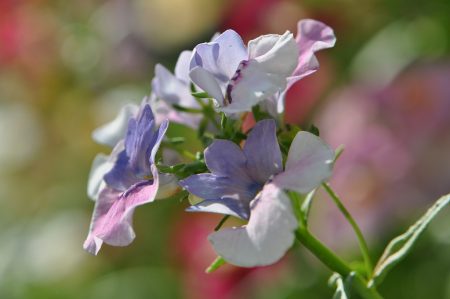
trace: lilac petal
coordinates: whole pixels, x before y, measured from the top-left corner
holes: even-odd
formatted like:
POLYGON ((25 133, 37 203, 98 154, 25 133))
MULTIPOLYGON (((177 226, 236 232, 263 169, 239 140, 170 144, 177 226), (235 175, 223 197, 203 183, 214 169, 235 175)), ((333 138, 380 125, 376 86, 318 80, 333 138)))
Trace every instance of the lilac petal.
POLYGON ((197 66, 197 67, 192 68, 190 72, 190 76, 191 80, 203 90, 207 92, 211 97, 218 101, 218 105, 223 105, 224 101, 224 95, 223 97, 225 87, 223 82, 221 87, 218 82, 213 75, 202 68, 197 66))
POLYGON ((282 171, 282 158, 276 134, 276 122, 273 120, 262 120, 255 125, 249 135, 244 146, 243 151, 247 159, 247 168, 251 177, 256 181, 263 184, 273 175, 282 171))
POLYGON ((285 171, 275 176, 274 183, 281 188, 296 191, 300 193, 308 193, 317 187, 331 176, 333 163, 335 155, 333 150, 320 138, 308 132, 302 131, 297 134, 293 141, 289 150, 288 157, 286 162, 285 171))
POLYGON ((156 155, 160 145, 163 139, 168 128, 169 122, 166 120, 162 122, 157 132, 156 131, 156 136, 151 148, 149 160, 152 165, 154 164, 156 155))
POLYGON ((152 111, 149 105, 145 103, 142 107, 136 119, 130 119, 128 126, 127 135, 125 139, 125 150, 129 161, 127 161, 133 173, 138 176, 145 176, 150 174, 150 168, 149 153, 154 144, 156 135, 154 131, 155 123, 152 111))
POLYGON ((260 189, 260 185, 256 183, 242 180, 237 177, 218 176, 213 174, 204 173, 202 174, 193 175, 181 181, 180 180, 180 185, 192 194, 205 200, 199 204, 190 208, 189 211, 201 211, 227 214, 243 218, 249 217, 249 204, 259 190, 260 189))
POLYGON ((296 67, 299 56, 298 49, 292 34, 288 31, 282 35, 273 34, 261 36, 249 42, 249 58, 258 61, 265 71, 269 73, 278 74, 283 76, 286 78, 291 75, 296 67))
POLYGON ((224 176, 233 177, 245 181, 249 181, 250 179, 247 174, 246 167, 247 159, 240 147, 234 143, 228 140, 217 139, 210 145, 206 149, 204 153, 206 165, 211 172, 212 173, 218 176, 224 176))
POLYGON ((336 38, 332 29, 323 23, 312 19, 298 21, 298 31, 296 39, 299 49, 299 55, 298 64, 288 84, 289 87, 297 81, 306 76, 316 71, 319 66, 317 59, 314 55, 314 53, 320 50, 330 48, 334 46, 336 41, 336 38))
POLYGON ((252 202, 250 219, 247 225, 240 227, 226 228, 214 233, 209 236, 209 240, 217 253, 229 263, 243 267, 250 267, 270 265, 278 261, 293 244, 295 237, 294 233, 298 225, 297 221, 293 213, 290 201, 288 197, 283 191, 272 184, 267 184, 258 197, 252 202))
POLYGON ((221 34, 212 42, 199 44, 195 47, 190 66, 191 71, 196 66, 201 67, 214 76, 218 80, 222 82, 227 82, 234 74, 241 61, 247 59, 247 52, 241 37, 234 30, 227 30, 221 34))
POLYGON ((89 234, 84 244, 84 249, 91 253, 96 255, 100 249, 103 242, 113 246, 125 246, 130 244, 135 237, 135 234, 132 225, 133 214, 136 207, 153 201, 157 193, 159 183, 158 180, 158 175, 156 167, 152 164, 153 181, 142 181, 134 185, 126 191, 122 192, 109 188, 105 188, 101 193, 96 203, 93 215, 89 234))
POLYGON ((134 172, 130 165, 129 158, 127 155, 125 149, 118 154, 113 166, 109 172, 104 175, 104 180, 107 185, 112 188, 119 191, 124 191, 128 189, 128 188, 141 180, 134 172))
POLYGON ((193 52, 194 51, 190 51, 184 50, 186 51, 182 51, 177 61, 175 68, 175 76, 182 81, 188 84, 189 86, 190 80, 189 74, 190 68, 190 62, 193 52))
POLYGON ((124 138, 126 132, 129 119, 133 117, 137 114, 138 110, 138 106, 133 104, 128 104, 121 108, 118 114, 114 120, 94 130, 92 134, 92 137, 97 143, 114 147, 118 142, 120 140, 124 138))
POLYGON ((168 121, 162 122, 158 131, 154 132, 154 125, 153 115, 149 106, 146 104, 140 114, 137 121, 133 119, 130 120, 127 136, 125 142, 125 150, 119 153, 114 166, 111 171, 104 176, 105 182, 111 187, 117 190, 124 191, 134 184, 147 177, 152 173, 150 167, 154 162, 154 158, 168 126, 168 121))

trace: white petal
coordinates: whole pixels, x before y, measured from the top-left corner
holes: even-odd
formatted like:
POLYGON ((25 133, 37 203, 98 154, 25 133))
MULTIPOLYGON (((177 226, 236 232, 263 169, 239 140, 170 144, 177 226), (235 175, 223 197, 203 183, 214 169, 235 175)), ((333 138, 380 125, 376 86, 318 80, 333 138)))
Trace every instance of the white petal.
POLYGON ((190 76, 193 82, 206 92, 212 97, 218 101, 219 105, 223 105, 224 99, 223 92, 220 87, 214 76, 210 73, 200 67, 195 67, 190 71, 190 76))
POLYGON ((246 111, 250 111, 253 106, 273 95, 277 92, 284 89, 286 86, 286 76, 267 72, 256 60, 250 60, 245 67, 242 68, 241 75, 232 88, 231 95, 228 99, 229 105, 221 108, 222 111, 228 113, 237 113, 246 111))
POLYGON ((175 76, 179 79, 189 84, 190 80, 189 75, 189 71, 190 67, 189 67, 192 54, 192 51, 182 51, 177 61, 175 68, 175 76))
POLYGON ((88 197, 95 201, 98 197, 98 195, 103 188, 105 184, 103 179, 104 175, 110 171, 114 165, 116 159, 118 154, 123 148, 123 142, 121 141, 115 147, 110 155, 100 154, 96 155, 92 164, 91 169, 89 174, 87 191, 88 197))
POLYGON ((266 70, 266 72, 282 75, 286 77, 291 76, 297 65, 299 54, 299 50, 292 34, 293 33, 287 32, 282 35, 273 34, 261 36, 260 37, 249 42, 249 58, 254 59, 260 63, 260 66, 266 70))
POLYGON ((117 144, 119 140, 123 139, 127 128, 129 119, 137 114, 139 107, 133 104, 128 104, 121 108, 118 114, 114 120, 94 130, 92 134, 92 137, 97 143, 107 145, 113 147, 117 144))
POLYGON ((308 193, 317 187, 331 176, 334 157, 334 151, 320 138, 308 132, 302 131, 297 134, 293 141, 289 150, 288 157, 286 162, 285 171, 281 173, 274 178, 274 184, 281 188, 296 191, 302 193, 308 193))
POLYGON ((242 227, 226 228, 214 233, 208 237, 216 252, 228 262, 234 265, 245 267, 249 267, 269 265, 278 261, 292 245, 295 237, 294 233, 298 225, 297 221, 293 213, 290 201, 288 197, 283 191, 272 184, 267 184, 258 197, 252 203, 250 219, 247 225, 242 227))

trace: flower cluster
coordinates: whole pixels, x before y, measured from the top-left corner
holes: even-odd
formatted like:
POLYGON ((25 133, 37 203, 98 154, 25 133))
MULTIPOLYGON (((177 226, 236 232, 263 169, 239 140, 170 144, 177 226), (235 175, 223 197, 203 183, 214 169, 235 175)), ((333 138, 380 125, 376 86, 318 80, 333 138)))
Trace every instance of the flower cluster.
MULTIPOLYGON (((137 206, 152 202, 156 199, 177 196, 190 199, 191 205, 186 211, 217 213, 238 218, 248 223, 244 226, 220 229, 210 235, 209 239, 217 254, 231 264, 248 267, 271 264, 279 260, 293 244, 300 222, 290 194, 306 194, 314 190, 330 177, 335 155, 334 151, 317 136, 309 132, 284 125, 280 120, 284 110, 284 98, 287 91, 294 83, 319 69, 314 52, 334 46, 335 37, 331 28, 316 20, 303 20, 298 23, 298 32, 296 37, 291 33, 263 35, 244 44, 242 39, 233 29, 217 34, 208 42, 197 45, 192 51, 182 51, 173 73, 160 64, 156 65, 151 95, 143 100, 140 106, 128 105, 123 108, 115 120, 94 131, 93 140, 113 148, 110 155, 99 154, 94 160, 88 184, 88 195, 96 202, 90 228, 83 248, 96 255, 104 243, 115 246, 125 246, 131 243, 135 236, 132 226, 133 211, 137 206), (176 152, 178 164, 167 165, 163 158, 165 151, 173 150, 173 138, 165 136, 169 121, 177 123, 197 131, 204 148, 203 152, 187 154, 187 149, 176 152), (249 130, 244 129, 243 121, 250 112, 257 123, 249 130), (160 146, 162 155, 156 155, 160 146)), ((183 136, 177 136, 179 142, 183 142, 183 136)))

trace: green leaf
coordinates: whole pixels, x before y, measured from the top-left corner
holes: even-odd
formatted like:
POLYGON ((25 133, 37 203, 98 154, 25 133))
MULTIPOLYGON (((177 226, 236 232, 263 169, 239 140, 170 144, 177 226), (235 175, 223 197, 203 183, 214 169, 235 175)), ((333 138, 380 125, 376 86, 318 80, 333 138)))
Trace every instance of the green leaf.
POLYGON ((227 263, 226 262, 222 257, 218 256, 205 271, 205 273, 211 273, 215 271, 223 265, 227 263))
POLYGON ((314 125, 315 124, 311 124, 307 131, 317 136, 321 135, 320 134, 319 128, 314 125))
POLYGON ((309 214, 314 196, 316 191, 316 189, 314 189, 314 190, 305 195, 305 197, 301 205, 300 212, 301 210, 302 218, 304 219, 304 223, 307 225, 308 224, 308 220, 309 214))
POLYGON ((191 93, 193 97, 198 98, 210 98, 209 94, 205 92, 193 92, 191 93))
POLYGON ((370 286, 375 285, 379 285, 382 281, 387 273, 411 251, 413 245, 414 245, 418 238, 428 225, 434 218, 450 201, 450 193, 438 199, 432 207, 413 225, 403 234, 395 238, 389 243, 376 266, 371 280, 369 283, 370 286))

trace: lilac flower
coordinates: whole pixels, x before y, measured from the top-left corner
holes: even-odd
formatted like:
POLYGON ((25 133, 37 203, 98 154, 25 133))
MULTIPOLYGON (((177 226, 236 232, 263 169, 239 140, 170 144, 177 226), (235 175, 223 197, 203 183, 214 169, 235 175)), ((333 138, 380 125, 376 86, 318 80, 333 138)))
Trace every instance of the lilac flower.
POLYGON ((159 175, 154 162, 155 156, 169 123, 165 120, 157 130, 155 126, 154 116, 149 105, 144 100, 136 117, 129 120, 125 139, 120 141, 113 152, 114 165, 108 173, 104 176, 105 186, 98 195, 93 215, 89 234, 84 244, 84 248, 91 253, 97 254, 103 242, 115 246, 125 246, 131 243, 135 236, 132 226, 132 219, 134 210, 137 206, 154 201, 159 185, 159 175))
POLYGON ((190 207, 189 211, 211 212, 235 216, 248 220, 248 225, 237 228, 227 228, 211 234, 209 239, 217 253, 230 263, 240 266, 248 267, 272 264, 281 258, 294 241, 294 232, 298 226, 288 197, 283 190, 291 190, 302 193, 308 193, 331 176, 331 171, 334 152, 319 138, 307 132, 299 132, 292 142, 284 171, 282 164, 282 158, 276 135, 275 120, 264 120, 257 123, 250 133, 242 150, 233 142, 225 140, 216 140, 206 149, 204 155, 207 166, 211 173, 193 175, 180 182, 185 189, 204 200, 198 204, 190 207))
POLYGON ((318 70, 319 64, 315 54, 317 51, 333 47, 335 45, 336 39, 333 29, 321 22, 310 19, 306 19, 298 22, 297 26, 298 30, 296 40, 299 53, 297 65, 292 74, 287 78, 287 85, 285 89, 271 97, 264 103, 269 113, 275 116, 284 112, 284 104, 285 96, 290 87, 303 78, 313 73, 318 70))
POLYGON ((175 104, 187 108, 201 109, 199 104, 191 94, 189 72, 189 62, 193 51, 183 51, 180 55, 176 64, 174 75, 166 68, 160 64, 155 65, 155 77, 152 82, 152 88, 154 95, 151 101, 157 117, 161 116, 174 122, 181 123, 196 129, 201 119, 201 115, 195 115, 191 113, 180 112, 171 107, 175 104))
POLYGON ((249 42, 247 50, 239 34, 232 30, 227 30, 216 38, 212 42, 199 44, 195 47, 190 64, 190 77, 192 81, 216 100, 220 110, 229 113, 236 113, 251 110, 251 107, 265 99, 285 89, 288 77, 292 74, 296 67, 298 58, 298 50, 292 34, 288 32, 282 35, 273 34, 261 36, 249 42))

